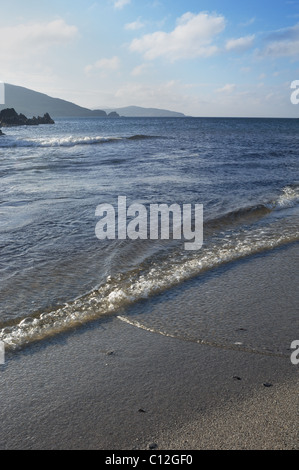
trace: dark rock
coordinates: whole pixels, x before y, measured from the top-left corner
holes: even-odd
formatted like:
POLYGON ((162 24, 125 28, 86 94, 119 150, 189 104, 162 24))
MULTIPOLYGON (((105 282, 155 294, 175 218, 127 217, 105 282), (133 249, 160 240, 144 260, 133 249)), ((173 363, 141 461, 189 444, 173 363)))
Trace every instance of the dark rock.
POLYGON ((0 112, 0 125, 3 127, 9 126, 20 125, 19 123, 24 124, 24 116, 22 115, 19 116, 13 108, 7 108, 9 109, 5 109, 0 112))
POLYGON ((0 136, 6 135, 1 131, 1 130, 0 128, 0 136))
POLYGON ((269 388, 273 387, 273 384, 269 383, 264 383, 264 385, 263 383, 264 387, 269 388))
POLYGON ((42 124, 55 124, 54 120, 50 117, 49 113, 45 113, 43 117, 41 118, 39 118, 41 122, 39 123, 42 124))
POLYGON ((14 108, 8 108, 0 111, 0 127, 8 127, 28 125, 50 124, 54 124, 54 122, 48 113, 44 114, 44 116, 36 118, 36 117, 29 119, 23 114, 18 114, 14 108))
POLYGON ((138 412, 141 413, 145 413, 147 412, 143 409, 139 409, 138 412))
POLYGON ((241 381, 242 379, 238 376, 233 376, 233 379, 237 381, 241 381))

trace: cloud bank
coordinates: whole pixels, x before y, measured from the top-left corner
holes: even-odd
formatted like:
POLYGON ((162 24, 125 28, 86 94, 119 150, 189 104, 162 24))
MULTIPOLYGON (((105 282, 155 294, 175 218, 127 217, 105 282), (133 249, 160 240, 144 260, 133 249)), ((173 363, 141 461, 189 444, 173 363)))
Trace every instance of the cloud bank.
POLYGON ((15 26, 0 28, 0 36, 5 39, 5 47, 2 47, 0 53, 0 58, 4 56, 8 57, 19 56, 27 56, 48 48, 49 47, 55 45, 61 45, 69 42, 75 38, 78 34, 78 30, 76 26, 69 25, 62 19, 58 19, 50 22, 19 24, 15 26))
POLYGON ((118 10, 120 10, 125 6, 131 3, 131 0, 115 0, 114 3, 114 8, 118 10))
POLYGON ((231 39, 226 42, 226 46, 225 47, 227 51, 230 51, 243 52, 252 48, 254 43, 255 37, 255 35, 248 35, 250 36, 243 37, 236 39, 231 39))
POLYGON ((290 57, 299 56, 299 22, 296 25, 276 31, 269 35, 266 39, 266 46, 260 51, 260 55, 264 57, 272 57, 276 58, 283 57, 290 57))

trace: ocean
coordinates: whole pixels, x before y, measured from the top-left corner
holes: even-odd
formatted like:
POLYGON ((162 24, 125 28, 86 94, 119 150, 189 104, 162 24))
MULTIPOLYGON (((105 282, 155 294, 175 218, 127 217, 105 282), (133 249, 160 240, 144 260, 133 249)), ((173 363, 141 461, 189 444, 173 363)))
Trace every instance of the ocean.
MULTIPOLYGON (((224 266, 295 244, 299 241, 299 179, 298 166, 299 144, 299 121, 294 119, 153 118, 83 119, 57 119, 54 125, 2 129, 6 135, 0 138, 0 340, 12 350, 92 321, 111 316, 130 322, 129 311, 134 310, 134 324, 158 332, 160 323, 164 324, 162 334, 169 334, 163 317, 173 320, 175 307, 160 308, 153 316, 143 308, 147 299, 154 299, 203 276, 220 277, 224 266), (97 205, 106 203, 117 207, 118 196, 126 196, 128 204, 139 203, 147 207, 151 204, 204 204, 204 243, 200 250, 186 251, 181 240, 99 240, 95 235, 97 205)), ((192 337, 192 325, 198 324, 200 341, 207 342, 214 330, 230 323, 229 312, 220 321, 216 314, 221 308, 221 297, 214 305, 208 293, 196 307, 186 298, 174 314, 179 316, 179 337, 192 337), (207 312, 213 305, 214 324, 207 312)), ((223 333, 216 342, 239 346, 223 333)), ((298 320, 298 313, 292 312, 293 321, 298 320)), ((252 315, 249 311, 241 313, 243 317, 252 315)))

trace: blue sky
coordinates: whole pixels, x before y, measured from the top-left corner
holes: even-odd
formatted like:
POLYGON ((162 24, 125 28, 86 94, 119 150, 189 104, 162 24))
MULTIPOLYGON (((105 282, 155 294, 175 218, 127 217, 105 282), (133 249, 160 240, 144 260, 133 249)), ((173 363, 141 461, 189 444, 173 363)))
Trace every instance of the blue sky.
POLYGON ((54 0, 50 2, 42 0, 12 0, 1 3, 0 34, 2 45, 0 52, 0 81, 24 86, 92 108, 120 107, 130 105, 165 108, 180 111, 192 116, 266 116, 299 117, 299 107, 290 103, 291 82, 299 79, 299 0, 243 1, 228 0, 216 1, 184 0, 54 0))

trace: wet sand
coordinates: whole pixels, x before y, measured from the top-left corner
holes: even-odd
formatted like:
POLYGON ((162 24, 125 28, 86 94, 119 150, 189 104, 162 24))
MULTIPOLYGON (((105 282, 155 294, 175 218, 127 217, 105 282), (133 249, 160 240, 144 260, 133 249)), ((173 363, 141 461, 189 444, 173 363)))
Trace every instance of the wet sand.
MULTIPOLYGON (((259 346, 256 351, 228 344, 199 344, 190 336, 183 339, 181 333, 175 337, 154 333, 124 322, 115 317, 90 324, 71 332, 34 344, 20 352, 7 355, 5 366, 0 366, 1 417, 0 428, 0 449, 93 449, 116 450, 148 449, 154 443, 160 450, 215 449, 299 449, 298 425, 299 411, 298 388, 298 366, 291 365, 289 349, 292 341, 299 338, 298 323, 293 321, 294 304, 298 306, 298 294, 294 287, 299 281, 294 277, 298 270, 298 244, 286 248, 229 265, 220 276, 212 276, 202 288, 209 292, 216 279, 219 286, 230 287, 232 278, 236 281, 235 292, 239 278, 242 295, 256 310, 257 300, 251 293, 259 290, 261 279, 253 274, 263 270, 264 279, 277 280, 274 290, 265 289, 258 295, 263 295, 262 310, 266 316, 273 311, 275 321, 267 322, 261 316, 259 346), (279 338, 279 331, 283 331, 277 351, 267 343, 267 349, 261 350, 262 336, 279 338), (244 285, 244 278, 252 280, 244 285)), ((149 303, 139 304, 140 310, 144 306, 149 311, 149 303)), ((136 306, 131 318, 136 319, 136 306)), ((194 293, 194 283, 202 281, 193 281, 191 289, 194 293)))

